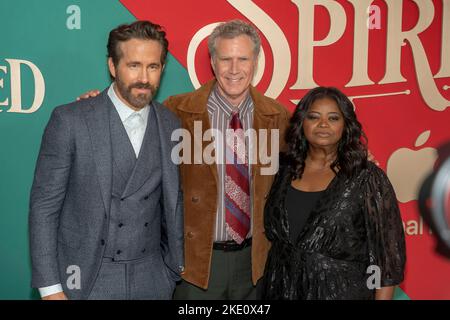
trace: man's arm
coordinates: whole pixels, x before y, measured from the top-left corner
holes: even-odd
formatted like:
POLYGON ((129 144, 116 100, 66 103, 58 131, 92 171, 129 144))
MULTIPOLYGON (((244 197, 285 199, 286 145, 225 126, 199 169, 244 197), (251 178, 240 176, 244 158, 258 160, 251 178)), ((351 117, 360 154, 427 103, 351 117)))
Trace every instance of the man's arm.
POLYGON ((59 217, 66 193, 66 188, 70 172, 71 162, 71 155, 70 126, 69 121, 64 122, 56 109, 52 114, 44 133, 37 162, 33 184, 31 191, 29 223, 29 233, 32 268, 32 287, 41 288, 61 283, 57 259, 57 234, 59 226, 59 217))

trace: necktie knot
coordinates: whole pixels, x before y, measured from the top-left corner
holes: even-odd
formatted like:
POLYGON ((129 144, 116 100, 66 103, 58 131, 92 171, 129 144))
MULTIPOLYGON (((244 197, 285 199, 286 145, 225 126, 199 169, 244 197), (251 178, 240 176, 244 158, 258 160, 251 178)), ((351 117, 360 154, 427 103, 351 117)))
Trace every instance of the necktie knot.
POLYGON ((233 130, 242 129, 242 125, 240 120, 239 117, 239 111, 233 111, 231 115, 230 126, 230 128, 235 129, 233 130))

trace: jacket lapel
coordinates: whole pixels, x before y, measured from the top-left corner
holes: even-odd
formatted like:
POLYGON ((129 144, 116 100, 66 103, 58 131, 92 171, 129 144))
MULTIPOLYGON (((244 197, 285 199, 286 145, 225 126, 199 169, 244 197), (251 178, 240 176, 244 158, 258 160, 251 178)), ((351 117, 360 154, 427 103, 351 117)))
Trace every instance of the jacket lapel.
POLYGON ((91 106, 84 111, 85 119, 91 139, 93 153, 93 157, 95 162, 98 180, 106 213, 109 213, 110 208, 112 177, 112 155, 110 129, 109 121, 110 117, 110 110, 114 107, 107 94, 107 90, 104 90, 99 96, 91 99, 91 106))
MULTIPOLYGON (((187 104, 178 106, 177 109, 181 112, 187 113, 190 115, 180 118, 185 119, 184 128, 188 130, 191 137, 192 137, 191 150, 192 155, 191 159, 191 163, 194 164, 194 157, 193 155, 195 150, 201 150, 201 162, 203 163, 203 152, 207 146, 212 142, 208 141, 203 141, 203 133, 211 128, 209 116, 207 109, 208 98, 215 84, 215 80, 212 80, 197 90, 197 94, 193 95, 191 100, 187 104), (200 141, 196 141, 195 130, 195 123, 199 126, 201 122, 201 136, 199 137, 200 141), (199 147, 198 143, 201 143, 201 149, 199 147)), ((218 175, 216 162, 209 165, 208 166, 215 181, 218 186, 218 175)))
POLYGON ((250 87, 250 92, 254 105, 253 129, 256 131, 257 139, 257 145, 256 164, 252 165, 252 177, 254 177, 257 169, 258 171, 262 165, 260 161, 260 156, 258 155, 264 153, 267 154, 271 154, 272 151, 271 146, 271 137, 272 133, 271 129, 276 129, 276 119, 280 113, 278 110, 271 107, 266 104, 261 93, 258 92, 254 87, 250 87), (267 141, 261 141, 260 137, 260 132, 261 128, 267 130, 267 141))
POLYGON ((171 214, 167 218, 171 219, 165 221, 173 221, 176 212, 178 197, 179 185, 174 185, 174 181, 180 181, 179 175, 178 166, 172 165, 171 155, 174 144, 171 140, 172 133, 170 129, 174 124, 167 123, 161 109, 166 107, 154 103, 151 108, 154 108, 154 117, 155 115, 157 129, 159 133, 160 150, 161 159, 160 157, 162 176, 162 191, 164 212, 171 214))

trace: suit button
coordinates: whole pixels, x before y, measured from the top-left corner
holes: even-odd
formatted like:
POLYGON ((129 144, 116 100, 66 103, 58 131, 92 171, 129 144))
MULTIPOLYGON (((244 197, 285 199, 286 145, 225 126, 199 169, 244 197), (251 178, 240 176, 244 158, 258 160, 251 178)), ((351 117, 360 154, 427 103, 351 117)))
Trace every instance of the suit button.
POLYGON ((117 250, 116 254, 117 253, 119 256, 122 251, 121 250, 117 250))
POLYGON ((144 199, 144 200, 148 200, 149 198, 149 196, 145 196, 144 199))
POLYGON ((189 231, 187 234, 188 239, 189 238, 193 238, 194 237, 194 233, 189 231))
POLYGON ((123 227, 124 224, 123 223, 119 223, 118 226, 119 228, 123 227))
POLYGON ((102 246, 105 245, 105 240, 103 239, 101 239, 101 244, 102 246))
POLYGON ((107 219, 107 215, 105 213, 104 218, 107 219))
POLYGON ((125 199, 126 198, 121 198, 120 201, 124 201, 125 199))
POLYGON ((145 248, 140 252, 145 253, 146 249, 145 248))
POLYGON ((144 225, 146 228, 148 226, 148 222, 147 221, 144 225))
POLYGON ((192 202, 195 203, 199 202, 199 197, 193 196, 192 198, 192 202))

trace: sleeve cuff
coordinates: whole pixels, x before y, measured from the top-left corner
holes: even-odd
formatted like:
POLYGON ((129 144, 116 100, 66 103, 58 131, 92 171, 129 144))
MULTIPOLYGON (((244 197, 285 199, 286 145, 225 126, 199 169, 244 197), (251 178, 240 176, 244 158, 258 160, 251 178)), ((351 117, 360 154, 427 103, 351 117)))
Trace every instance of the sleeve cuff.
POLYGON ((63 290, 61 284, 58 284, 54 285, 41 288, 38 288, 41 297, 43 297, 61 292, 63 292, 63 290))

